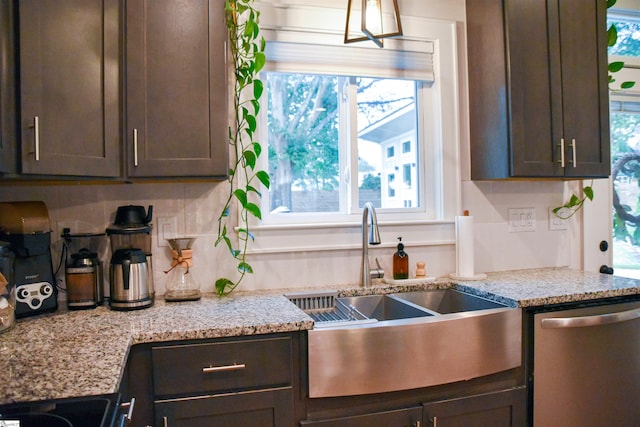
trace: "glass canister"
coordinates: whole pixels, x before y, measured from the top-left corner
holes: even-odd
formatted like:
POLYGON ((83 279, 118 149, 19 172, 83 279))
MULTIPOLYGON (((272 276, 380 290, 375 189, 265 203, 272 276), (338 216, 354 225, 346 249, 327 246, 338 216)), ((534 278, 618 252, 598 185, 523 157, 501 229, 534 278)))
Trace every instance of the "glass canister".
POLYGON ((102 266, 97 254, 86 249, 82 249, 75 253, 71 254, 70 261, 66 265, 66 270, 65 274, 67 290, 67 304, 69 309, 85 309, 94 308, 102 304, 103 292, 102 286, 103 286, 102 266))
POLYGON ((15 323, 15 292, 14 269, 14 255, 10 248, 10 244, 0 240, 0 333, 10 329, 15 323))
POLYGON ((200 287, 190 270, 193 266, 192 255, 192 245, 195 238, 189 237, 177 238, 166 239, 172 249, 172 264, 170 269, 164 272, 168 275, 164 297, 166 301, 189 301, 201 299, 201 294, 200 287))

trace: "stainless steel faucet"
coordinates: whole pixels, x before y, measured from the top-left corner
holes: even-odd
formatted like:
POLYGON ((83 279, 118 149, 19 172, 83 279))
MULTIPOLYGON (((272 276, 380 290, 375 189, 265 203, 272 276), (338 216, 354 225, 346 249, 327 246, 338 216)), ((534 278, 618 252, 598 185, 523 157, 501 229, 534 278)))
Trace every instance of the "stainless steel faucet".
POLYGON ((380 266, 376 258, 377 268, 373 269, 370 268, 369 258, 368 254, 369 244, 373 245, 377 245, 381 243, 378 227, 376 213, 373 206, 370 202, 366 202, 363 208, 362 227, 362 253, 361 276, 361 282, 364 287, 370 287, 372 278, 382 278, 384 275, 384 271, 380 266), (369 226, 369 221, 371 222, 371 226, 369 226))

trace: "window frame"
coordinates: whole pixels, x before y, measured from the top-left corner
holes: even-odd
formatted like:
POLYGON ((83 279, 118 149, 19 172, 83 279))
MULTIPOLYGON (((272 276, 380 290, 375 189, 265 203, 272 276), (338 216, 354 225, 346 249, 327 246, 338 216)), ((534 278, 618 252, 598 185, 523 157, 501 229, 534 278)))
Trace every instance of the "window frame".
MULTIPOLYGON (((411 244, 416 246, 449 245, 456 241, 453 224, 454 216, 459 214, 461 198, 460 141, 460 111, 457 39, 457 22, 409 16, 402 16, 404 32, 403 38, 386 40, 385 47, 400 49, 404 43, 423 40, 431 41, 435 48, 433 56, 435 83, 424 95, 425 114, 420 116, 418 144, 426 138, 433 138, 432 149, 424 153, 423 165, 434 164, 433 168, 424 172, 425 190, 435 195, 431 213, 418 212, 399 216, 392 212, 379 212, 378 217, 383 243, 380 247, 393 246, 397 235, 410 235, 415 236, 411 244), (442 123, 439 128, 434 127, 436 123, 442 123)), ((356 212, 345 218, 339 215, 323 214, 323 222, 267 224, 252 220, 251 229, 256 238, 248 250, 248 254, 258 254, 327 251, 356 248, 361 245, 361 216, 356 212)), ((277 32, 278 36, 292 40, 315 41, 342 46, 344 11, 340 9, 292 4, 285 8, 263 3, 261 7, 261 26, 263 30, 277 32)))

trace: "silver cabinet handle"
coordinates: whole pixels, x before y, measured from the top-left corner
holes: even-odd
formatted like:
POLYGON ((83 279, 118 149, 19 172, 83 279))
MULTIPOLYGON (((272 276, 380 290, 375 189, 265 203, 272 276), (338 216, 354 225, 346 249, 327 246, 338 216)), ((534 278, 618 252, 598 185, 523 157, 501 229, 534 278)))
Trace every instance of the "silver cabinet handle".
POLYGON ((565 166, 565 147, 564 138, 561 138, 559 146, 560 146, 560 150, 561 160, 560 159, 561 167, 564 168, 565 166))
POLYGON ((138 167, 138 131, 135 127, 133 130, 133 139, 134 163, 134 167, 138 167))
POLYGON ((126 402, 121 404, 122 409, 123 408, 127 408, 128 406, 128 411, 126 417, 125 416, 126 423, 127 425, 131 423, 135 404, 135 399, 133 396, 130 401, 131 402, 126 402))
POLYGON ((432 420, 433 427, 437 427, 437 418, 435 415, 432 420))
POLYGON ((40 148, 39 127, 39 118, 38 116, 34 116, 33 126, 34 128, 34 145, 35 161, 39 161, 40 159, 40 148))
POLYGON ((549 318, 541 320, 541 326, 543 329, 564 328, 586 327, 604 325, 624 322, 640 318, 640 308, 630 310, 621 312, 604 314, 591 316, 585 316, 565 318, 549 318))
POLYGON ((246 364, 232 364, 234 365, 216 366, 211 366, 202 368, 202 372, 205 373, 211 373, 220 372, 231 371, 242 370, 246 368, 246 364))
POLYGON ((165 416, 163 416, 163 427, 168 427, 168 418, 165 416))
POLYGON ((577 160, 576 153, 577 155, 576 140, 574 139, 572 139, 572 150, 573 162, 573 166, 574 168, 577 167, 577 160))

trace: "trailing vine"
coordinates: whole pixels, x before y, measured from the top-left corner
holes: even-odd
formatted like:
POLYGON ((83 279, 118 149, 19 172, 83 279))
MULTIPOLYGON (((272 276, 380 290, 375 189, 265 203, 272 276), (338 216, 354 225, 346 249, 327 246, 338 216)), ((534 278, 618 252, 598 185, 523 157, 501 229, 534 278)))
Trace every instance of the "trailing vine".
POLYGON ((221 296, 233 291, 247 274, 253 274, 253 269, 246 259, 246 254, 249 242, 254 240, 254 236, 250 230, 250 217, 262 218, 260 206, 254 201, 261 198, 260 183, 268 189, 270 185, 270 175, 258 167, 258 160, 262 151, 262 145, 255 140, 255 136, 260 105, 259 100, 263 92, 263 83, 257 77, 265 62, 265 39, 259 35, 259 11, 253 7, 254 0, 225 0, 225 11, 232 63, 234 70, 233 109, 235 124, 229 127, 230 166, 228 172, 229 194, 218 218, 218 234, 215 246, 224 243, 237 264, 236 269, 238 276, 235 280, 224 277, 217 279, 215 283, 216 292, 221 296), (233 229, 232 212, 235 205, 238 210, 237 242, 235 246, 229 234, 233 229))

